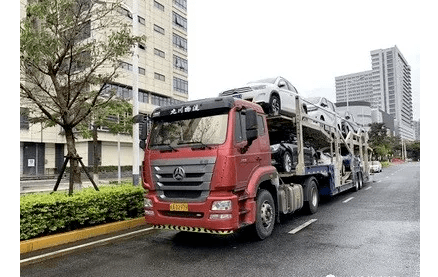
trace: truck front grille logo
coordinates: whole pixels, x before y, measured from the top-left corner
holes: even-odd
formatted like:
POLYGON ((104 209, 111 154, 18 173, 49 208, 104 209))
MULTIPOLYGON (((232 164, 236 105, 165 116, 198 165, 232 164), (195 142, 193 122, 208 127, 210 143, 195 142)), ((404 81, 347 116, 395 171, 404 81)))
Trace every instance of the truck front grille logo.
POLYGON ((175 169, 173 173, 173 178, 176 180, 180 181, 184 179, 185 177, 185 172, 183 168, 182 167, 179 167, 175 168, 175 169))

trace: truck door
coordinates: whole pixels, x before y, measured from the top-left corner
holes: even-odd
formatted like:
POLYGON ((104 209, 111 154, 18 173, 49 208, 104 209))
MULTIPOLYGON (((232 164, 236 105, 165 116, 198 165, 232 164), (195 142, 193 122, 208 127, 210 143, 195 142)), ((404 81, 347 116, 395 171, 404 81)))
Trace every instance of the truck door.
POLYGON ((234 154, 236 167, 237 188, 246 187, 253 173, 260 165, 261 160, 262 160, 260 148, 260 138, 255 139, 246 151, 242 151, 242 147, 246 140, 246 132, 245 128, 246 124, 245 115, 245 110, 236 112, 235 137, 235 141, 234 154))

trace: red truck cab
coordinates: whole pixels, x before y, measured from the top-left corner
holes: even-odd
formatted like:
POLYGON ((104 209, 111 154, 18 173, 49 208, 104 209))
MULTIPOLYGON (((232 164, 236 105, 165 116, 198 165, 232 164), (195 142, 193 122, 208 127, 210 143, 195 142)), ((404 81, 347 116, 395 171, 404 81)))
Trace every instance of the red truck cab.
MULTIPOLYGON (((226 234, 256 222, 256 198, 259 187, 264 184, 268 187, 278 185, 278 175, 276 169, 271 164, 271 156, 268 130, 265 115, 260 106, 250 102, 229 97, 199 100, 166 107, 159 107, 151 115, 152 125, 145 149, 142 175, 143 187, 148 191, 145 195, 145 214, 146 222, 159 229, 172 229, 186 231, 226 234)), ((269 235, 275 220, 275 208, 272 199, 259 208, 263 210, 260 226, 269 235)))

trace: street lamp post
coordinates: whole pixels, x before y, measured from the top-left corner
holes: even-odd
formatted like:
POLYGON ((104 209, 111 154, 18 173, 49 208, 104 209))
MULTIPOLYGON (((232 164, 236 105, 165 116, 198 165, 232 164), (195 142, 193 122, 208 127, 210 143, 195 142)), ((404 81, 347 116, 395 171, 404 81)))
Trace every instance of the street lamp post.
MULTIPOLYGON (((133 147, 132 145, 133 152, 133 156, 132 175, 133 185, 136 186, 139 184, 139 170, 140 164, 139 157, 140 153, 139 142, 139 124, 137 120, 134 120, 133 125, 133 147)), ((132 60, 133 67, 132 74, 132 89, 133 105, 133 109, 132 114, 134 118, 139 114, 138 89, 138 48, 135 44, 134 48, 132 60)), ((138 0, 132 0, 132 9, 128 7, 125 3, 122 3, 123 7, 128 9, 128 10, 132 15, 133 35, 136 36, 138 35, 138 0)))

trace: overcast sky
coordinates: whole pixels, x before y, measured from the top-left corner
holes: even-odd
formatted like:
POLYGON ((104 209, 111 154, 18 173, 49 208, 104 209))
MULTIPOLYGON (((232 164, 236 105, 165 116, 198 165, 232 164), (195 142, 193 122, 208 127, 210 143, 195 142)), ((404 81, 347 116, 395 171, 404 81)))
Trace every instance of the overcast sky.
POLYGON ((411 67, 411 76, 413 97, 414 119, 420 118, 420 68, 419 7, 416 1, 350 1, 339 1, 245 0, 188 0, 188 28, 189 96, 190 100, 216 96, 223 90, 241 86, 250 81, 269 77, 282 76, 289 80, 304 97, 317 96, 324 96, 335 102, 335 77, 352 73, 371 70, 371 60, 370 51, 397 46, 411 67))

